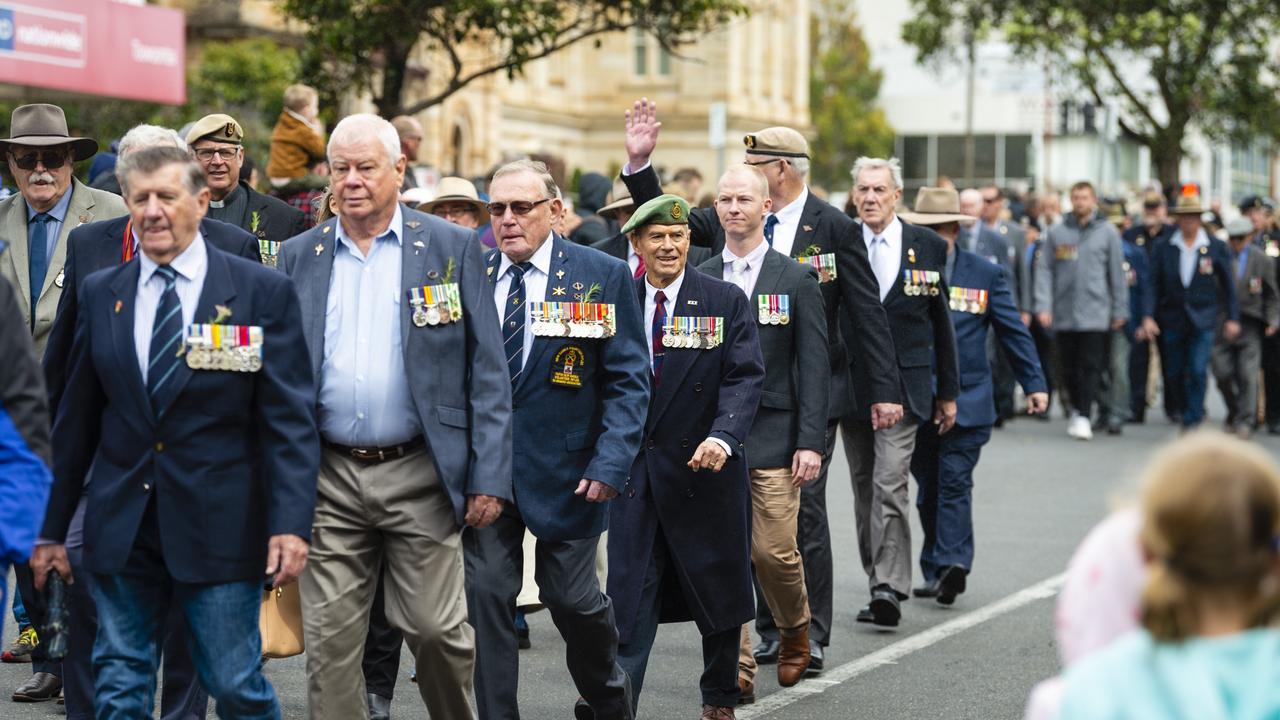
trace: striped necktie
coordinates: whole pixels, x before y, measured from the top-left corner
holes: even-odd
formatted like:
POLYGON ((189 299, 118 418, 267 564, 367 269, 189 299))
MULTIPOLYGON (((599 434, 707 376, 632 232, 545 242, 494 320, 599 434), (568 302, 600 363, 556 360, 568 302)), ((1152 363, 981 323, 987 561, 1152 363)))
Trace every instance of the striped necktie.
POLYGON ((147 389, 154 414, 158 419, 173 399, 173 376, 180 363, 178 353, 181 341, 183 320, 181 306, 176 289, 177 272, 168 265, 157 266, 155 274, 164 280, 165 286, 158 303, 150 341, 147 375, 147 389))
POLYGON ((663 331, 667 314, 665 306, 666 298, 665 293, 660 290, 655 293, 655 309, 651 333, 651 344, 653 359, 654 386, 658 384, 665 353, 665 347, 662 343, 663 331))
POLYGON ((533 266, 528 262, 511 265, 508 270, 510 278, 510 286, 504 307, 505 313, 502 324, 505 350, 510 379, 514 387, 522 371, 525 327, 525 294, 524 275, 533 266))

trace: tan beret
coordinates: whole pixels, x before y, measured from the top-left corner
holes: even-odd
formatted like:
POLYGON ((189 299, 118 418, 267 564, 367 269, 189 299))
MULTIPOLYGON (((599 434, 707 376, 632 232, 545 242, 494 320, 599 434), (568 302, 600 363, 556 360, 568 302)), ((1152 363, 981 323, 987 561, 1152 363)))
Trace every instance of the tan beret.
POLYGON ((242 126, 231 116, 224 114, 211 114, 202 118, 192 126, 185 139, 188 145, 193 145, 197 140, 206 139, 227 143, 241 144, 244 134, 242 126))
POLYGON ((767 128, 756 133, 745 135, 744 141, 747 151, 753 154, 786 157, 809 157, 809 149, 807 141, 802 134, 791 128, 779 126, 767 128))

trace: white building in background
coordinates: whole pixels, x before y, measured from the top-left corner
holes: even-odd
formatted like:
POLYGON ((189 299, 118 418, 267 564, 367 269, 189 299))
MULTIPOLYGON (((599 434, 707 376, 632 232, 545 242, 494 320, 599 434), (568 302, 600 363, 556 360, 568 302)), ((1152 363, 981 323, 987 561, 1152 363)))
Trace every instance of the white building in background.
MULTIPOLYGON (((915 49, 902 41, 902 26, 912 15, 909 0, 856 0, 874 65, 884 72, 879 101, 897 134, 896 153, 902 159, 908 202, 917 187, 934 183, 939 176, 949 176, 960 186, 994 181, 1001 186, 1051 187, 1061 191, 1083 178, 1092 181, 1106 194, 1136 193, 1153 180, 1150 150, 1121 136, 1106 107, 1095 107, 1087 97, 1063 85, 1063 72, 1014 59, 1009 45, 998 39, 977 44, 972 115, 975 151, 974 178, 965 179, 967 62, 961 57, 938 68, 917 65, 915 49)), ((1193 132, 1182 165, 1182 182, 1198 182, 1204 194, 1228 208, 1250 193, 1276 195, 1276 150, 1264 142, 1242 147, 1212 145, 1193 132)))

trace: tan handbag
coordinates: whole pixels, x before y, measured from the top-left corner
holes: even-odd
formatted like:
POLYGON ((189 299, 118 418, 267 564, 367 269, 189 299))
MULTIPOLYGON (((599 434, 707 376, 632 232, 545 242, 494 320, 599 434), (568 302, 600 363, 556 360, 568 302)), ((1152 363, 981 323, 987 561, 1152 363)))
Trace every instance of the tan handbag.
POLYGON ((303 628, 299 589, 296 581, 264 593, 260 613, 260 631, 263 657, 277 659, 295 656, 304 652, 303 628))

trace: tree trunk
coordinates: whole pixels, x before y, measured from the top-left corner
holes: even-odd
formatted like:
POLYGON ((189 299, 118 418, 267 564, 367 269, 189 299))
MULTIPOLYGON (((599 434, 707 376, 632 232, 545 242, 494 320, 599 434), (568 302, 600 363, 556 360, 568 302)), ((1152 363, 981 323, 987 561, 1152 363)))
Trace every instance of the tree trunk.
POLYGON ((1162 133, 1156 137, 1150 149, 1157 176, 1167 197, 1175 193, 1180 189, 1182 182, 1180 175, 1180 164, 1183 154, 1181 145, 1182 139, 1182 134, 1162 133))
POLYGON ((403 114, 403 95, 409 51, 412 46, 404 48, 392 38, 388 37, 383 52, 383 66, 381 70, 380 96, 373 99, 380 115, 387 120, 403 114))

